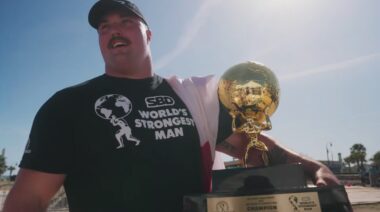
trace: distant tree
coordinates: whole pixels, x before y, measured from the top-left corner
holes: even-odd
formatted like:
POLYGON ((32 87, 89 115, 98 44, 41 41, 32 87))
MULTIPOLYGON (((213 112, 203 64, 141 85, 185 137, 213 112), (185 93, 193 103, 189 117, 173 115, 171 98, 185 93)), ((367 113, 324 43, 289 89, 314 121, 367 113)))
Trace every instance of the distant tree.
POLYGON ((349 172, 351 172, 351 163, 354 163, 355 161, 354 162, 351 156, 347 156, 349 157, 344 158, 345 163, 347 164, 349 168, 349 172))
POLYGON ((7 169, 6 162, 5 161, 5 157, 2 155, 0 155, 0 175, 2 175, 7 169))
POLYGON ((369 160, 374 161, 372 162, 378 166, 380 165, 380 151, 376 152, 372 158, 369 160))
POLYGON ((351 152, 350 156, 352 159, 352 160, 356 162, 358 169, 363 169, 364 167, 364 162, 366 162, 366 149, 363 144, 357 143, 358 144, 354 144, 350 149, 350 153, 351 152))

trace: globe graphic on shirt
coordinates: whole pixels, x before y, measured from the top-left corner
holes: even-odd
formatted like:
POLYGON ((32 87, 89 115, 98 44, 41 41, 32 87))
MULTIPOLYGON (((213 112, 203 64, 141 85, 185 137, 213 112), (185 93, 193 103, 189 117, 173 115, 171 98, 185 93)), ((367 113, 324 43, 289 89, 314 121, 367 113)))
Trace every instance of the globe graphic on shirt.
POLYGON ((111 119, 115 118, 119 119, 124 117, 128 115, 131 111, 132 110, 132 106, 131 102, 127 97, 117 94, 111 94, 100 97, 95 103, 95 111, 97 115, 104 119, 111 119))

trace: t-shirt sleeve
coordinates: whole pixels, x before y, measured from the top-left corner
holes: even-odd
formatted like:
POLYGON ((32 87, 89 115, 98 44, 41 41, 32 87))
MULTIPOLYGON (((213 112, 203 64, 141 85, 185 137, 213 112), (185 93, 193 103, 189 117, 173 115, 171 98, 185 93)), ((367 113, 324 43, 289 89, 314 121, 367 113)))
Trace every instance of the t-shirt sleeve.
POLYGON ((72 134, 74 122, 72 120, 73 112, 69 105, 70 101, 61 93, 57 93, 49 99, 39 110, 35 117, 22 160, 19 167, 50 173, 66 174, 71 166, 74 148, 73 145, 72 134))

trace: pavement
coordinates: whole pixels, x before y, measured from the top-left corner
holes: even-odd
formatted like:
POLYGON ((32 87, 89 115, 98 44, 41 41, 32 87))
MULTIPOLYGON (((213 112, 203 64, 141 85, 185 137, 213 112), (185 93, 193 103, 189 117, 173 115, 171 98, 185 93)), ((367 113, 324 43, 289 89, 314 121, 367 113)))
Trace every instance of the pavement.
POLYGON ((352 205, 354 212, 379 212, 380 210, 380 188, 378 187, 374 187, 352 186, 345 186, 346 192, 347 190, 348 197, 352 205))
POLYGON ((352 205, 358 204, 375 203, 380 203, 380 188, 378 187, 372 187, 354 186, 345 186, 347 193, 352 205))

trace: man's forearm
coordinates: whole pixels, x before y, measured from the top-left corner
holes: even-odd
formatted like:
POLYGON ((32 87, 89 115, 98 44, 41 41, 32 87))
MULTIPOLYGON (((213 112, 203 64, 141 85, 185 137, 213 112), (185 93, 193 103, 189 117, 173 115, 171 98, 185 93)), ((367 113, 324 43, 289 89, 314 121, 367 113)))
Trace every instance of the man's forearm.
POLYGON ((33 212, 41 212, 46 211, 47 205, 48 204, 44 204, 37 199, 39 198, 34 198, 28 194, 18 194, 16 195, 14 190, 8 194, 8 195, 4 204, 3 212, 26 212, 24 211, 33 212))
POLYGON ((63 184, 65 178, 65 174, 58 174, 46 173, 38 171, 27 169, 21 168, 17 176, 15 183, 12 188, 6 199, 4 206, 4 212, 22 212, 26 211, 35 212, 45 211, 49 204, 50 200, 63 184))
POLYGON ((236 147, 227 141, 225 140, 218 144, 217 149, 218 150, 224 153, 233 157, 241 159, 242 152, 236 147))

